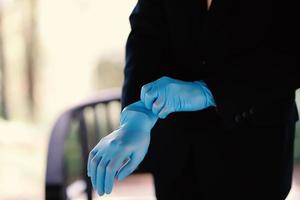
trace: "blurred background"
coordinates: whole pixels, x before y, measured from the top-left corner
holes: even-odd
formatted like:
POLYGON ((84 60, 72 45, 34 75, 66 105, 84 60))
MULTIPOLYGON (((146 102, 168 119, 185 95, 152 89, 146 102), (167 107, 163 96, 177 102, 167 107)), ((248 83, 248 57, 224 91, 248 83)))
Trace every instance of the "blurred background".
MULTIPOLYGON (((0 200, 45 199, 45 180, 48 146, 51 130, 58 116, 68 108, 90 97, 94 97, 102 91, 108 88, 118 88, 122 86, 125 49, 125 44, 130 28, 128 18, 137 0, 24 0, 23 0, 0 0, 0 196, 0 200)), ((68 177, 67 184, 78 179, 82 170, 78 136, 74 133, 68 136, 65 149, 67 155, 66 162, 68 177)), ((125 186, 146 190, 144 199, 153 199, 153 188, 139 188, 135 186, 139 184, 151 187, 151 178, 145 177, 141 179, 130 179, 124 184, 118 186, 120 192, 110 198, 120 199, 127 190, 125 186)), ((297 132, 295 154, 295 160, 300 156, 300 125, 297 123, 297 132)), ((113 109, 112 124, 117 126, 119 108, 116 104, 113 109)), ((300 199, 299 191, 293 189, 289 200, 300 199)), ((83 197, 73 195, 75 200, 83 197)), ((294 181, 295 188, 300 184, 294 181)), ((80 188, 80 182, 74 188, 80 188)), ((296 100, 300 106, 300 98, 296 100)), ((300 96, 299 91, 296 96, 300 96)))

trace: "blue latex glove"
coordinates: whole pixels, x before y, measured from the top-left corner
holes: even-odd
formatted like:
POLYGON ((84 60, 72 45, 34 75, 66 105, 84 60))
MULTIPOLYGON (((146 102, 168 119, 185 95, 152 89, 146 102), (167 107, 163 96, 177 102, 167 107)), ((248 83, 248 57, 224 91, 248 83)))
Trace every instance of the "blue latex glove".
POLYGON ((206 84, 202 81, 197 81, 189 82, 178 80, 172 78, 166 77, 162 77, 162 78, 147 84, 142 87, 141 94, 141 100, 145 105, 147 109, 151 109, 154 114, 161 118, 166 118, 169 114, 173 112, 186 111, 196 111, 204 109, 210 106, 216 106, 212 95, 206 84))
POLYGON ((88 161, 87 172, 91 179, 94 188, 100 196, 105 193, 109 194, 112 191, 114 179, 122 180, 134 171, 144 158, 149 146, 150 140, 150 131, 155 124, 158 118, 152 114, 151 110, 146 109, 144 105, 141 101, 139 101, 124 108, 121 114, 120 125, 119 129, 116 130, 102 139, 100 141, 90 152, 88 161))

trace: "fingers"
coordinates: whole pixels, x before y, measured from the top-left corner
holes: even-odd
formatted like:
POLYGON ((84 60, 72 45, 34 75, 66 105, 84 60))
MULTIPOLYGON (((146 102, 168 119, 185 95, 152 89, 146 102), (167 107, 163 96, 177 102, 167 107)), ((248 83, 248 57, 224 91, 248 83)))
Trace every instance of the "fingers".
POLYGON ((157 116, 162 119, 165 119, 172 111, 173 113, 173 111, 170 106, 165 105, 161 110, 157 116))
POLYGON ((145 94, 149 91, 151 90, 153 83, 153 82, 146 84, 142 87, 140 97, 140 98, 144 103, 145 98, 145 94))
POLYGON ((96 177, 98 164, 102 161, 102 158, 103 156, 101 151, 98 151, 95 156, 91 159, 91 161, 89 165, 90 167, 90 171, 89 171, 91 179, 92 184, 95 189, 96 185, 96 177))
POLYGON ((114 180, 116 176, 118 169, 120 169, 124 160, 129 156, 123 151, 116 155, 115 155, 114 159, 112 159, 109 163, 106 168, 105 177, 104 188, 105 186, 105 193, 110 194, 112 190, 113 186, 114 180))
POLYGON ((152 109, 152 106, 154 102, 158 96, 158 91, 153 89, 153 88, 145 94, 145 96, 144 103, 146 108, 150 110, 152 109))
POLYGON ((100 196, 104 195, 105 191, 104 187, 105 171, 107 166, 109 162, 110 161, 106 158, 102 158, 100 162, 97 167, 96 174, 96 187, 95 187, 97 192, 100 196))
MULTIPOLYGON (((167 99, 166 90, 166 86, 170 80, 170 78, 166 77, 162 77, 162 78, 147 84, 142 87, 141 92, 141 101, 144 103, 146 108, 150 110, 157 116, 162 110, 165 106, 167 99)), ((170 109, 165 108, 165 109, 162 113, 160 118, 164 117, 164 118, 170 113, 170 109)), ((171 98, 173 97, 169 97, 167 98, 171 98)))
POLYGON ((143 159, 145 157, 141 156, 136 155, 138 154, 133 153, 130 158, 129 162, 119 170, 119 172, 117 176, 117 179, 121 181, 122 180, 123 180, 128 176, 136 169, 143 159))
POLYGON ((158 92, 159 93, 156 81, 149 83, 143 86, 141 92, 141 100, 145 105, 146 108, 150 110, 152 109, 153 102, 155 101, 158 96, 158 92))
POLYGON ((90 176, 90 167, 92 158, 96 155, 97 151, 96 150, 92 150, 89 154, 87 165, 87 176, 91 177, 90 176))
POLYGON ((103 153, 99 151, 96 154, 91 160, 89 165, 90 169, 89 171, 91 178, 92 183, 94 188, 100 196, 104 195, 105 193, 110 194, 112 190, 113 186, 114 180, 118 171, 121 167, 124 161, 128 158, 130 154, 126 151, 121 149, 117 143, 117 142, 112 141, 114 142, 111 142, 109 150, 108 149, 104 152, 103 153))
POLYGON ((163 108, 165 104, 165 96, 161 94, 159 96, 153 104, 152 107, 152 113, 156 115, 157 117, 158 115, 163 108))

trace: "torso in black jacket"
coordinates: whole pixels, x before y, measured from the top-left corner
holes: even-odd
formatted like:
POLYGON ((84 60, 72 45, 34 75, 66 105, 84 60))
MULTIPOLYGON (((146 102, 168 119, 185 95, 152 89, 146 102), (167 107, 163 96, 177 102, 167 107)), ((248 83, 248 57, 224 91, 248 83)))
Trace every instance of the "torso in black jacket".
POLYGON ((174 130, 178 127, 187 127, 191 131, 207 124, 217 116, 223 120, 225 128, 231 128, 240 123, 243 113, 258 112, 262 114, 257 118, 257 123, 274 123, 279 118, 283 120, 298 120, 297 112, 290 118, 291 111, 296 109, 294 102, 296 88, 300 87, 299 52, 299 33, 297 28, 299 13, 295 0, 286 1, 274 0, 254 1, 256 0, 213 0, 210 10, 206 12, 201 8, 200 0, 139 0, 130 17, 130 21, 132 29, 127 41, 126 52, 125 80, 122 93, 122 108, 135 101, 139 100, 140 90, 143 85, 164 76, 168 76, 183 80, 204 80, 208 85, 214 96, 217 106, 217 111, 210 108, 204 111, 175 113, 166 119, 158 122, 158 128, 154 129, 154 134, 162 136, 165 129, 159 127, 170 127, 174 130))

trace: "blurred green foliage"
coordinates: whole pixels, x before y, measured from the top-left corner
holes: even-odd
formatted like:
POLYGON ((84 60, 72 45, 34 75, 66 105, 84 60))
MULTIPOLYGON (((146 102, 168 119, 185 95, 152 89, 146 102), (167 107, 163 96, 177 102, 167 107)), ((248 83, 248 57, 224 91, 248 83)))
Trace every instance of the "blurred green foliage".
POLYGON ((83 159, 79 137, 78 130, 78 124, 73 123, 71 126, 70 132, 66 140, 64 154, 65 152, 64 159, 65 164, 66 180, 67 184, 69 184, 76 180, 76 179, 80 179, 83 168, 83 159))
POLYGON ((300 158, 300 122, 298 121, 296 125, 296 129, 295 144, 295 154, 294 156, 296 160, 299 160, 300 158))

